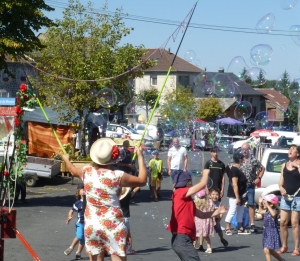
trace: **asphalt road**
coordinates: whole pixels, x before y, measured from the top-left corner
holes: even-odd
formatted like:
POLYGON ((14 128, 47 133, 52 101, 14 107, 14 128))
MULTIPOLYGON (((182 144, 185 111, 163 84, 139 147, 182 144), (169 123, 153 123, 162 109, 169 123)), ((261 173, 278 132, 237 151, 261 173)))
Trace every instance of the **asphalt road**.
MULTIPOLYGON (((70 178, 57 178, 57 179, 47 180, 41 183, 38 187, 28 188, 28 204, 18 205, 14 205, 17 212, 17 228, 35 251, 42 261, 63 260, 74 260, 75 256, 75 251, 68 256, 63 255, 63 251, 69 246, 75 235, 75 225, 76 219, 72 220, 68 226, 66 223, 67 214, 75 200, 75 193, 78 181, 79 180, 75 180, 73 186, 70 178)), ((172 185, 169 177, 165 175, 162 185, 162 200, 156 203, 149 198, 150 193, 148 188, 144 187, 140 193, 133 199, 135 204, 131 205, 131 216, 130 221, 133 240, 133 247, 136 251, 136 255, 128 256, 128 260, 160 261, 179 260, 179 259, 170 247, 171 234, 165 228, 171 213, 171 203, 172 185)), ((265 260, 262 248, 262 229, 259 229, 258 234, 225 236, 229 243, 228 247, 224 248, 217 235, 211 238, 212 242, 213 254, 199 253, 201 260, 208 261, 224 260, 239 261, 265 260)), ((16 260, 25 261, 35 260, 29 254, 18 238, 16 239, 5 239, 5 261, 12 261, 16 260)), ((290 249, 288 253, 283 255, 286 260, 299 260, 299 257, 292 257, 291 253, 293 249, 292 238, 292 234, 290 230, 289 245, 290 249)), ((219 158, 226 163, 229 161, 230 155, 221 152, 219 158)), ((210 152, 203 152, 204 162, 210 158, 210 152)), ((162 152, 161 157, 166 164, 166 152, 162 152)), ((262 228, 262 222, 257 220, 256 225, 262 228)), ((88 260, 87 254, 83 253, 83 260, 88 260)), ((194 182, 197 182, 201 178, 195 175, 194 182)), ((228 200, 224 197, 223 204, 228 205, 228 200)), ((194 161, 195 167, 200 165, 194 161)), ((192 153, 189 153, 189 157, 192 158, 192 153)), ((226 226, 223 221, 222 226, 226 226)), ((110 258, 105 258, 105 260, 110 260, 110 258)))

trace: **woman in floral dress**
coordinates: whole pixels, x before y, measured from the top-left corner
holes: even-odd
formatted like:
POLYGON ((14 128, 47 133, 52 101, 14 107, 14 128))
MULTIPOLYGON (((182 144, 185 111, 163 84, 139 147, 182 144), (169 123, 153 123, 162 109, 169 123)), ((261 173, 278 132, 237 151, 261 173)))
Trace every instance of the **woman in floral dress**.
POLYGON ((127 231, 125 225, 122 211, 120 207, 119 198, 122 187, 140 187, 145 185, 147 176, 146 169, 141 148, 136 147, 135 151, 139 162, 139 175, 138 177, 116 170, 111 170, 111 165, 117 162, 120 157, 120 151, 112 139, 108 138, 97 139, 92 146, 90 152, 90 156, 93 162, 93 166, 86 166, 82 169, 76 168, 69 160, 69 155, 63 155, 63 159, 72 175, 83 180, 87 203, 85 214, 85 236, 86 248, 91 257, 90 261, 103 261, 105 254, 110 254, 113 261, 119 260, 126 261, 126 243, 127 231))

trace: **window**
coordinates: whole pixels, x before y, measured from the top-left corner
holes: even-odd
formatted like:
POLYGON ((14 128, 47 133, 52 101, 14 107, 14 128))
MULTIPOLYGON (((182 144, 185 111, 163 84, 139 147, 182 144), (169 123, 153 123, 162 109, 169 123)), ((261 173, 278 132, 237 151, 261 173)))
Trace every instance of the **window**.
POLYGON ((281 153, 278 152, 274 153, 270 153, 268 160, 266 170, 267 168, 267 171, 280 173, 281 171, 282 164, 288 161, 289 160, 288 155, 288 153, 281 153))
POLYGON ((151 76, 150 80, 151 78, 151 84, 152 86, 156 86, 157 84, 157 75, 153 76, 151 76))
POLYGON ((179 84, 185 87, 187 87, 189 84, 189 76, 179 76, 178 83, 179 81, 179 84))

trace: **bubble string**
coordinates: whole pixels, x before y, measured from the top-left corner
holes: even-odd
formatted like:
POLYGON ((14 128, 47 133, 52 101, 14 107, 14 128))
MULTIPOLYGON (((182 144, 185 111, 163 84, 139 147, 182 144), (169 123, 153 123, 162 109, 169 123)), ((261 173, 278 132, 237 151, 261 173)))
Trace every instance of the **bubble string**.
MULTIPOLYGON (((165 79, 162 86, 154 105, 152 109, 152 111, 146 125, 140 140, 138 144, 138 146, 140 146, 143 140, 149 125, 152 119, 155 110, 161 97, 161 95, 164 89, 170 73, 172 69, 173 65, 175 61, 180 48, 191 20, 197 5, 198 1, 199 0, 197 0, 195 4, 189 14, 190 14, 190 16, 186 25, 184 29, 183 35, 179 44, 176 52, 174 56, 171 64, 168 71, 165 79)), ((136 157, 136 153, 134 153, 132 160, 135 160, 136 157)))
MULTIPOLYGON (((184 19, 174 31, 161 46, 156 49, 144 60, 140 63, 134 67, 120 74, 114 76, 92 80, 88 80, 82 79, 82 80, 64 77, 62 76, 54 75, 43 70, 39 68, 31 63, 32 62, 35 62, 35 60, 27 55, 24 54, 24 57, 20 56, 18 57, 21 59, 28 65, 32 67, 42 73, 46 75, 54 78, 57 79, 69 81, 84 82, 99 82, 116 79, 132 72, 144 64, 155 54, 157 50, 159 50, 161 55, 164 50, 165 47, 171 38, 172 38, 174 42, 175 42, 177 35, 181 27, 182 27, 182 29, 186 31, 187 25, 185 27, 185 20, 193 13, 194 7, 193 5, 193 7, 188 13, 184 19), (30 62, 25 59, 31 60, 32 61, 30 62)), ((189 20, 188 23, 189 25, 189 20)))

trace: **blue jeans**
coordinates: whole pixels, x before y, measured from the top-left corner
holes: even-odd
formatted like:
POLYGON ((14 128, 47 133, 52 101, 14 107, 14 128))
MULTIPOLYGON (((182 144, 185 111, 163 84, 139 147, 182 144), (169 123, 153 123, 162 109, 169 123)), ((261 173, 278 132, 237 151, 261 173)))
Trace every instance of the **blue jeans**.
POLYGON ((248 205, 250 206, 254 206, 255 202, 254 204, 255 192, 255 185, 250 185, 252 186, 247 187, 248 195, 247 193, 248 199, 248 205))

